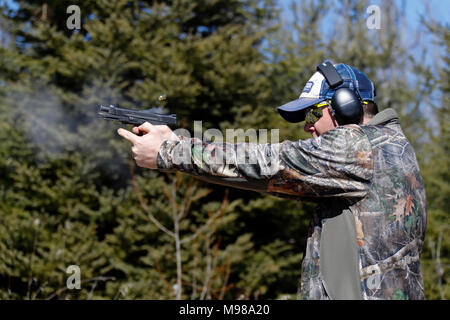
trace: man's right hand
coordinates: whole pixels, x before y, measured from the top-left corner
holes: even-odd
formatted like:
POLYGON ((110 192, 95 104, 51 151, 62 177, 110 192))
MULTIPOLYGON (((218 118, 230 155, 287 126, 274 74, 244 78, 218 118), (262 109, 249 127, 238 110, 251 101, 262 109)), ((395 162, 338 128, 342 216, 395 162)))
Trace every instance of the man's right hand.
POLYGON ((132 132, 121 128, 118 130, 118 134, 130 141, 133 145, 131 149, 132 151, 133 157, 139 166, 151 169, 157 169, 157 155, 160 147, 165 140, 178 141, 180 140, 169 127, 165 125, 153 125, 147 122, 146 122, 138 127, 133 127, 132 132), (144 136, 141 137, 137 135, 142 132, 144 136))

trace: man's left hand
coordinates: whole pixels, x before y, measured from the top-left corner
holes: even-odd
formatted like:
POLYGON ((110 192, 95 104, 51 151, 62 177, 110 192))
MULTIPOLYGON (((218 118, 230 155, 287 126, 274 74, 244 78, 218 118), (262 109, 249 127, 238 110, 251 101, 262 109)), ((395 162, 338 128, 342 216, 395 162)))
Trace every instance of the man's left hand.
POLYGON ((122 128, 118 129, 118 134, 131 142, 133 145, 131 149, 133 157, 135 160, 137 165, 143 167, 151 169, 157 169, 157 156, 162 143, 167 140, 175 141, 179 141, 179 139, 169 127, 165 125, 153 125, 147 122, 138 127, 133 127, 132 132, 129 131, 122 128), (143 133, 143 136, 138 136, 139 132, 143 133))

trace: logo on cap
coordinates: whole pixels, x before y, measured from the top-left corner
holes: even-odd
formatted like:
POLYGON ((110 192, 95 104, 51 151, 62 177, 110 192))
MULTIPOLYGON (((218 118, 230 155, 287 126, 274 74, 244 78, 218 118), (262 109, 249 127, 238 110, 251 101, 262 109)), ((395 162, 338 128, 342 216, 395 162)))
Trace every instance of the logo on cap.
POLYGON ((312 81, 308 81, 303 89, 302 93, 303 92, 309 93, 314 84, 312 81))

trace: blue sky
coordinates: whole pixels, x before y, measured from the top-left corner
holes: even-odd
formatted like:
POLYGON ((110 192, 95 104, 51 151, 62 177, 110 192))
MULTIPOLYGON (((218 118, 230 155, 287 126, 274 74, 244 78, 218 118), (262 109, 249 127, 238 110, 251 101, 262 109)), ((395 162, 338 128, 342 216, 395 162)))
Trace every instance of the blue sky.
MULTIPOLYGON (((428 4, 431 14, 434 19, 443 23, 450 24, 450 0, 394 0, 400 6, 404 5, 406 10, 406 15, 409 23, 413 27, 418 26, 420 14, 426 13, 426 5, 428 4)), ((277 0, 286 13, 289 14, 289 4, 294 0, 277 0)), ((379 4, 382 0, 376 1, 368 1, 368 5, 373 4, 379 4)), ((338 0, 328 0, 331 2, 334 2, 338 0)))
MULTIPOLYGON (((421 16, 425 17, 428 21, 432 18, 436 22, 449 26, 450 24, 450 0, 394 0, 394 2, 400 10, 404 9, 407 24, 404 35, 405 39, 405 44, 411 48, 414 55, 420 55, 425 47, 428 49, 424 62, 431 65, 437 62, 440 63, 436 58, 440 55, 441 48, 433 46, 435 39, 428 34, 423 33, 424 27, 420 22, 421 16), (410 46, 414 42, 417 35, 420 37, 420 46, 410 46)), ((283 10, 282 17, 285 21, 291 20, 292 15, 290 5, 293 1, 300 3, 300 0, 276 0, 283 10)), ((322 32, 330 31, 335 27, 330 23, 326 21, 334 21, 333 10, 328 10, 327 15, 324 20, 322 32)), ((371 5, 379 5, 388 0, 368 0, 367 7, 371 5)), ((338 0, 327 0, 328 3, 339 5, 338 0)), ((381 30, 387 26, 383 26, 383 15, 381 18, 381 30)))

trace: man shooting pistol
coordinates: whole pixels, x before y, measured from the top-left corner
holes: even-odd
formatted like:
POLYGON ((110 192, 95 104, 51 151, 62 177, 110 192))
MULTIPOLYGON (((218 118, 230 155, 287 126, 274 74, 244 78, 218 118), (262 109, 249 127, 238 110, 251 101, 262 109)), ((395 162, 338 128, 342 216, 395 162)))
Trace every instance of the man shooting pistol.
POLYGON ((325 61, 319 65, 303 89, 299 98, 279 107, 278 112, 286 121, 296 123, 306 121, 304 130, 312 135, 311 139, 268 144, 240 143, 236 144, 204 142, 197 138, 180 140, 167 126, 145 123, 128 131, 120 128, 117 133, 133 144, 132 151, 138 166, 165 171, 181 171, 220 184, 228 183, 234 187, 248 189, 276 196, 318 202, 318 208, 311 220, 302 266, 301 295, 303 299, 394 299, 399 296, 409 299, 425 299, 420 260, 426 229, 426 202, 423 182, 413 147, 403 133, 396 112, 392 109, 383 110, 365 124, 363 120, 364 106, 374 104, 375 91, 373 84, 366 75, 352 66, 325 61), (189 152, 188 162, 174 161, 183 149, 189 152), (257 160, 252 164, 239 162, 239 158, 257 160), (228 150, 226 159, 215 159, 225 154, 223 150, 228 150))

